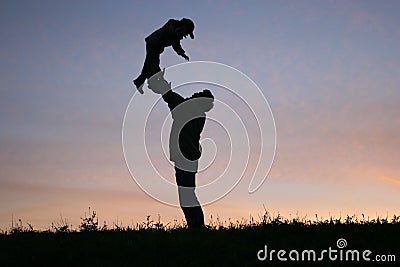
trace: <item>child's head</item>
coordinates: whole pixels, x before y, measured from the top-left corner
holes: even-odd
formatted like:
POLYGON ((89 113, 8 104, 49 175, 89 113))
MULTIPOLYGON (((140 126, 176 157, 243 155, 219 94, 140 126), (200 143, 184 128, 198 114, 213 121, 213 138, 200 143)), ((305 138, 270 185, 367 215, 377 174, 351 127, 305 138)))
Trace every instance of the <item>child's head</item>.
POLYGON ((193 33, 195 26, 192 20, 191 20, 187 18, 184 18, 179 21, 182 23, 183 27, 183 34, 185 38, 188 35, 190 35, 191 39, 194 39, 194 35, 193 33))

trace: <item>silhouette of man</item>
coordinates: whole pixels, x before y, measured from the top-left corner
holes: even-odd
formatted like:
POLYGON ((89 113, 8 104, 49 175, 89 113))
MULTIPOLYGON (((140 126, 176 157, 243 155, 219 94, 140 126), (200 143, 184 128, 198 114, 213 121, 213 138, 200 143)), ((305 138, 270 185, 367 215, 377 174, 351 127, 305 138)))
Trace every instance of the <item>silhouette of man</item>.
POLYGON ((143 68, 140 75, 133 81, 138 91, 143 95, 143 83, 149 78, 160 71, 160 56, 164 49, 165 48, 171 46, 177 54, 189 61, 189 57, 186 55, 185 50, 181 46, 180 41, 189 34, 192 40, 194 36, 193 32, 195 27, 193 21, 187 18, 184 18, 180 20, 171 19, 163 26, 145 38, 146 46, 146 55, 143 68))
POLYGON ((185 98, 170 89, 172 84, 163 79, 164 71, 149 80, 149 88, 156 93, 162 94, 163 100, 167 103, 172 115, 173 121, 169 139, 170 158, 175 164, 175 173, 178 190, 179 202, 184 214, 189 228, 204 227, 204 215, 200 204, 195 193, 195 178, 198 168, 198 159, 200 158, 202 151, 199 141, 206 119, 206 113, 212 109, 214 104, 214 97, 210 91, 206 89, 201 92, 194 93, 191 97, 185 98))

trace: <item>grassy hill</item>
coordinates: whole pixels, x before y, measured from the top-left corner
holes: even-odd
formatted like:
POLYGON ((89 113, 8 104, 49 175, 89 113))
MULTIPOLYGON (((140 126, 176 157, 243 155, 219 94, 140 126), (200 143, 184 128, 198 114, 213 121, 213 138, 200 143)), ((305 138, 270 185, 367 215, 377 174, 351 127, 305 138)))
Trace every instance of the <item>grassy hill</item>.
POLYGON ((359 220, 353 217, 348 217, 342 220, 305 220, 264 217, 258 222, 214 223, 206 229, 187 229, 182 225, 166 226, 161 223, 155 223, 150 220, 133 228, 127 227, 99 228, 94 216, 83 218, 78 231, 69 228, 55 227, 46 231, 36 231, 30 228, 26 229, 18 227, 0 235, 0 266, 400 266, 400 219, 395 216, 391 219, 359 220), (365 261, 361 255, 366 249, 372 252, 367 257, 371 261, 365 261), (268 256, 264 261, 258 260, 257 253, 262 260, 266 247, 268 256), (281 261, 277 255, 279 250, 285 251, 280 258, 287 261, 281 261), (333 258, 336 254, 336 260, 329 259, 329 247, 333 258), (356 254, 355 249, 359 255, 359 261, 356 261, 356 254), (315 261, 311 252, 315 251, 315 261), (385 262, 377 260, 376 255, 385 262), (323 250, 327 251, 320 256, 323 250))

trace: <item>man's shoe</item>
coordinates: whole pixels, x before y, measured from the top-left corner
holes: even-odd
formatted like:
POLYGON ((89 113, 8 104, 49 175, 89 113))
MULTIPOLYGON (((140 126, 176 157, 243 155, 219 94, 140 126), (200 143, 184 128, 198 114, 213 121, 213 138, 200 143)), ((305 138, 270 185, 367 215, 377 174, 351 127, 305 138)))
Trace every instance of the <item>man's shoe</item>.
POLYGON ((133 79, 133 82, 135 85, 140 94, 144 94, 143 88, 144 82, 140 83, 141 82, 137 80, 139 79, 135 79, 134 81, 133 79))

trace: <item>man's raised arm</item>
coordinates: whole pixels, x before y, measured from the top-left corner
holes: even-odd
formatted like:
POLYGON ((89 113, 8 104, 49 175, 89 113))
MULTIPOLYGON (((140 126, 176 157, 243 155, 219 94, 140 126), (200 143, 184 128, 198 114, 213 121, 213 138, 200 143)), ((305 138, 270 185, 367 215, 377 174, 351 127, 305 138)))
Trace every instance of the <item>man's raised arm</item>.
POLYGON ((162 71, 156 74, 151 78, 148 81, 148 86, 154 93, 161 94, 163 99, 168 105, 171 111, 177 106, 186 100, 183 97, 177 93, 172 91, 172 87, 171 82, 168 82, 164 77, 165 73, 165 69, 162 70, 162 71))
POLYGON ((171 111, 177 106, 183 102, 184 102, 184 98, 180 95, 178 93, 174 92, 171 90, 170 90, 165 93, 164 93, 162 97, 164 101, 168 104, 168 106, 171 111))

